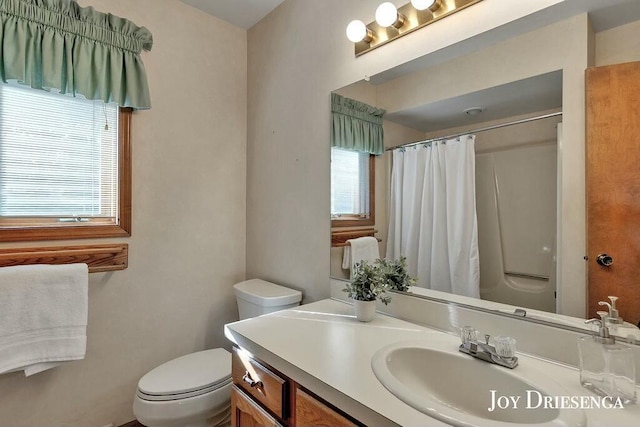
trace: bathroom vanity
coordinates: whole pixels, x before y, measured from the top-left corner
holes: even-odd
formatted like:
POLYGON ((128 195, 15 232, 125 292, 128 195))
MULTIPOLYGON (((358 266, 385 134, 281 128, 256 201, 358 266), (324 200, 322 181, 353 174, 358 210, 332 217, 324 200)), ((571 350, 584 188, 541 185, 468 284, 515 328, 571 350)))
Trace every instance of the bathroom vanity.
POLYGON ((234 346, 232 356, 232 376, 233 380, 232 397, 232 426, 236 427, 252 425, 269 426, 341 426, 348 427, 362 425, 326 402, 314 395, 291 379, 267 365, 251 356, 244 350, 234 346))
POLYGON ((233 425, 387 425, 394 426, 496 425, 497 420, 512 426, 537 420, 538 425, 574 426, 636 426, 640 417, 640 405, 628 405, 624 408, 561 409, 541 414, 544 409, 526 408, 523 398, 518 408, 488 410, 499 396, 491 392, 494 378, 520 381, 551 396, 595 396, 580 386, 578 371, 573 367, 518 352, 519 366, 512 370, 479 361, 457 351, 460 341, 458 336, 411 323, 379 313, 371 323, 362 323, 354 319, 352 305, 336 300, 324 300, 295 308, 226 325, 225 334, 235 345, 233 357, 233 373, 234 387, 232 401, 233 425), (372 368, 372 362, 380 353, 392 347, 425 347, 419 358, 407 359, 398 379, 409 384, 405 395, 388 383, 384 386, 372 368), (410 384, 412 363, 426 363, 420 360, 428 353, 447 361, 446 366, 431 371, 414 384, 410 384), (456 406, 481 405, 466 411, 447 412, 447 404, 438 406, 438 399, 447 403, 446 399, 461 399, 456 406), (420 381, 430 384, 431 389, 413 389, 420 381), (406 395, 419 397, 414 402, 406 395), (440 392, 453 391, 446 396, 440 392), (464 390, 474 390, 471 395, 464 390))

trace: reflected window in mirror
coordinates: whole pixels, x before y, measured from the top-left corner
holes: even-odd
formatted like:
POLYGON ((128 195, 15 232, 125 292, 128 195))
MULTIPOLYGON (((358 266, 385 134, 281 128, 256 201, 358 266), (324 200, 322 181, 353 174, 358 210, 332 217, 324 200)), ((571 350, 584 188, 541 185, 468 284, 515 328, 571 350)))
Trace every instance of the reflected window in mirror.
POLYGON ((375 222, 375 156, 365 152, 349 150, 336 147, 331 147, 331 211, 332 227, 345 227, 372 226, 375 222))

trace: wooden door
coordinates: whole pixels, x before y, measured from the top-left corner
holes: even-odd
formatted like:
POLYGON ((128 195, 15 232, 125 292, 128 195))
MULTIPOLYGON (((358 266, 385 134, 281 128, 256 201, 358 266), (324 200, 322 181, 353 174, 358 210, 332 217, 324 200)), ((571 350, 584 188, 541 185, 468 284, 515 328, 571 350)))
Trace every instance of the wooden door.
POLYGON ((358 427, 356 424, 334 410, 299 388, 296 388, 295 417, 295 425, 302 427, 310 426, 321 427, 358 427))
POLYGON ((254 402, 237 387, 233 384, 231 396, 231 427, 281 427, 280 423, 263 409, 258 404, 254 402))
POLYGON ((587 136, 587 213, 588 235, 587 243, 588 255, 588 316, 597 318, 596 311, 604 309, 597 301, 608 301, 607 297, 611 295, 619 297, 618 306, 621 316, 626 321, 637 325, 640 320, 640 62, 590 68, 586 70, 587 136), (612 257, 614 263, 607 268, 596 263, 598 255, 606 253, 612 257))

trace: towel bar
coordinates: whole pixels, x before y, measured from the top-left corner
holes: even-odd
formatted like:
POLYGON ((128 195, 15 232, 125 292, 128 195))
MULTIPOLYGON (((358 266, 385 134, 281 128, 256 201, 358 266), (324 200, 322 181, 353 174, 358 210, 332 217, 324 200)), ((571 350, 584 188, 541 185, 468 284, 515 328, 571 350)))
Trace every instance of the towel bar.
POLYGON ((522 273, 511 272, 505 271, 504 274, 508 276, 523 278, 525 278, 542 281, 549 281, 549 276, 536 275, 532 274, 522 273))
POLYGON ((126 269, 128 265, 128 244, 122 244, 91 245, 77 246, 21 248, 0 249, 0 267, 4 267, 21 265, 44 264, 54 264, 52 265, 79 263, 86 263, 89 268, 89 273, 105 272, 126 269))
MULTIPOLYGON (((331 247, 345 247, 347 244, 347 240, 353 239, 361 237, 374 237, 374 234, 378 232, 378 230, 371 228, 367 228, 363 229, 357 229, 341 231, 332 231, 332 238, 331 247)), ((382 239, 376 239, 380 242, 382 239)))

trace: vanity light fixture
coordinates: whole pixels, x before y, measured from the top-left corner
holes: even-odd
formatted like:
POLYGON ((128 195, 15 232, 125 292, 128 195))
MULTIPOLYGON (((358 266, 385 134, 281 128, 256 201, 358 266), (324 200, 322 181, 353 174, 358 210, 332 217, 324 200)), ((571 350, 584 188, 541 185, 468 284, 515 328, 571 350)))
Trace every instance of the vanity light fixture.
POLYGON ((387 1, 379 5, 375 13, 375 20, 367 25, 358 20, 351 21, 347 28, 347 38, 355 44, 355 56, 359 56, 398 38, 482 1, 483 0, 413 0, 398 9, 393 3, 387 1))

